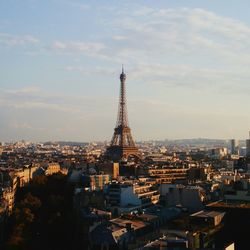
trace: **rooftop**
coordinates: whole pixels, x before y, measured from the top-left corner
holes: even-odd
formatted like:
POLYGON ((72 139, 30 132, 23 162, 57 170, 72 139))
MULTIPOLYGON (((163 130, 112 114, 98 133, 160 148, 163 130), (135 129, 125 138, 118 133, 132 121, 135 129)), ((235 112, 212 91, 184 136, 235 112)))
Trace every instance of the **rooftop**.
POLYGON ((119 218, 115 218, 117 219, 110 220, 111 223, 122 227, 126 227, 126 224, 131 224, 131 227, 135 230, 142 228, 148 225, 148 224, 142 221, 138 220, 130 220, 119 218))
POLYGON ((250 202, 244 201, 245 202, 237 201, 231 201, 227 200, 227 201, 220 200, 220 201, 213 202, 206 205, 206 206, 210 208, 210 207, 214 207, 231 208, 237 208, 250 209, 250 202))
POLYGON ((215 218, 216 216, 220 216, 226 214, 222 212, 212 211, 206 211, 202 210, 202 211, 197 212, 191 215, 193 217, 201 217, 205 218, 209 217, 212 218, 210 217, 215 218))

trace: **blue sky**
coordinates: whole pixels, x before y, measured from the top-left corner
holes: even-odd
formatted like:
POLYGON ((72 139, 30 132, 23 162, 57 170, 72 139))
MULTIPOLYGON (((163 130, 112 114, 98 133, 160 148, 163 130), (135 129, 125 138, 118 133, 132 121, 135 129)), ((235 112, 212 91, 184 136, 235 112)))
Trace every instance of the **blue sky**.
POLYGON ((246 138, 250 127, 250 116, 248 110, 250 106, 250 73, 249 69, 250 59, 250 19, 249 15, 250 1, 208 0, 127 1, 33 0, 9 0, 0 2, 0 141, 14 141, 23 139, 35 141, 56 140, 86 141, 101 140, 110 140, 116 120, 119 92, 119 74, 123 63, 127 74, 127 93, 129 121, 135 140, 186 138, 204 137, 209 138, 246 138))

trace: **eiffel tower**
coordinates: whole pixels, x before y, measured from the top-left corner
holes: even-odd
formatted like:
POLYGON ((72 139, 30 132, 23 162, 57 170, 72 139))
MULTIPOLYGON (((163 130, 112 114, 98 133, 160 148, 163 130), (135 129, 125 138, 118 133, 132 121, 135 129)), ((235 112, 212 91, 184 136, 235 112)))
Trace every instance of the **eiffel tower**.
POLYGON ((126 96, 125 87, 126 75, 124 72, 123 66, 122 68, 122 72, 120 75, 120 95, 118 113, 116 127, 115 127, 113 136, 111 142, 110 146, 107 148, 107 152, 106 152, 109 158, 116 161, 121 160, 128 159, 129 156, 134 156, 132 157, 140 158, 140 154, 137 147, 136 146, 132 137, 131 130, 129 127, 128 123, 128 119, 126 103, 126 96))

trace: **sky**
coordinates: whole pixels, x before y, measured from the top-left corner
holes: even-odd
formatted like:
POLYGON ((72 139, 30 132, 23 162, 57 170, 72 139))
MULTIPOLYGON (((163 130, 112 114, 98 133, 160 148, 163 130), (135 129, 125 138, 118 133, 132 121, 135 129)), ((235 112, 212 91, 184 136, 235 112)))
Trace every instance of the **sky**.
POLYGON ((250 129, 250 69, 250 18, 249 14, 250 0, 139 0, 135 1, 99 0, 84 1, 80 0, 0 0, 0 141, 16 141, 20 140, 37 141, 59 140, 72 141, 95 141, 110 140, 116 123, 119 93, 119 75, 123 63, 127 77, 126 86, 129 123, 135 140, 194 138, 243 139, 247 137, 250 129))

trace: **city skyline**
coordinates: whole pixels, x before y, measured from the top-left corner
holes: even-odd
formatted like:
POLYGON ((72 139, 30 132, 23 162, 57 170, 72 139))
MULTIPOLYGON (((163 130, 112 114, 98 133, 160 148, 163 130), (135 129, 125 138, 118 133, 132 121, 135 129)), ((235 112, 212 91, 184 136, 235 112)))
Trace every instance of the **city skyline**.
POLYGON ((174 3, 170 1, 138 1, 108 2, 90 1, 45 1, 27 0, 22 2, 14 0, 0 3, 0 74, 0 141, 15 141, 23 139, 33 141, 63 140, 68 141, 110 141, 116 117, 119 94, 119 74, 124 63, 127 77, 127 95, 129 120, 135 140, 195 138, 243 139, 248 138, 250 117, 246 111, 250 103, 247 93, 250 89, 248 82, 250 75, 248 70, 250 46, 248 39, 250 32, 250 19, 247 12, 250 6, 246 1, 239 1, 229 4, 225 0, 218 3, 214 1, 179 1, 174 3))

